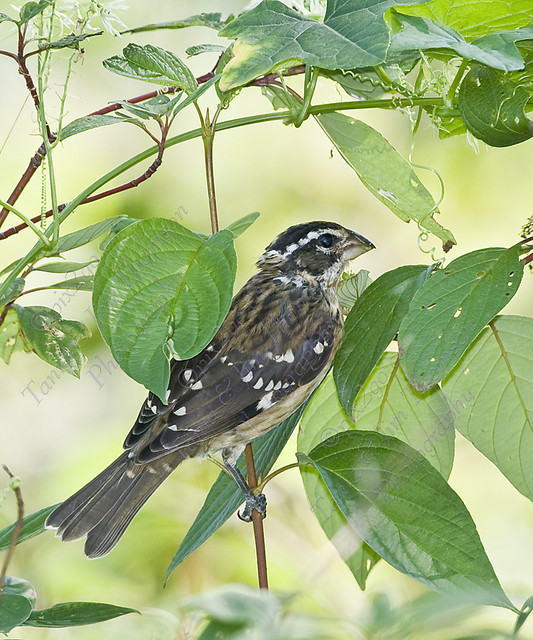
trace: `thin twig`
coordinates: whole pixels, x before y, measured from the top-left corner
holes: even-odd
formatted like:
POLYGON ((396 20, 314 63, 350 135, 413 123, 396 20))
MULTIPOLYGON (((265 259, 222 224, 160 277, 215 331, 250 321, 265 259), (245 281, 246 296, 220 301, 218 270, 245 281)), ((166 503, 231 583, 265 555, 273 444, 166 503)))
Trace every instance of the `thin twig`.
MULTIPOLYGON (((19 536, 23 526, 24 510, 24 504, 20 487, 18 483, 12 482, 12 488, 15 494, 17 503, 17 519, 15 523, 9 547, 0 572, 0 600, 1 600, 4 588, 7 570, 15 551, 19 536)), ((6 465, 2 465, 3 469, 8 475, 12 481, 16 480, 15 477, 6 465)))
MULTIPOLYGON (((268 580, 265 541, 263 523, 263 515, 253 508, 252 513, 252 518, 256 551, 258 575, 258 583, 260 589, 268 589, 268 580)), ((252 447, 249 442, 246 446, 245 451, 248 484, 252 492, 257 488, 257 480, 252 447)))

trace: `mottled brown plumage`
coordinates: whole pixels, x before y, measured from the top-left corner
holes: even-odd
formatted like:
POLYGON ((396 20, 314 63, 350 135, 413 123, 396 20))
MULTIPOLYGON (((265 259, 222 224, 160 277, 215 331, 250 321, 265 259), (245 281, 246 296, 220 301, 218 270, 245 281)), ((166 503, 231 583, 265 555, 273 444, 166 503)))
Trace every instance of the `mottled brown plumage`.
MULTIPOLYGON (((125 452, 96 478, 57 508, 47 520, 47 526, 57 529, 63 540, 74 540, 87 535, 85 551, 90 558, 105 555, 116 544, 136 513, 159 485, 184 459, 221 451, 226 464, 242 487, 247 490, 236 474, 234 464, 247 443, 277 425, 299 407, 323 379, 342 340, 343 322, 335 287, 348 261, 374 247, 366 239, 334 223, 314 222, 289 228, 272 242, 258 262, 259 272, 250 279, 235 297, 227 317, 211 342, 200 354, 186 361, 173 360, 167 396, 161 400, 150 392, 124 444, 125 452)), ((246 497, 248 510, 260 507, 248 490, 246 497)))

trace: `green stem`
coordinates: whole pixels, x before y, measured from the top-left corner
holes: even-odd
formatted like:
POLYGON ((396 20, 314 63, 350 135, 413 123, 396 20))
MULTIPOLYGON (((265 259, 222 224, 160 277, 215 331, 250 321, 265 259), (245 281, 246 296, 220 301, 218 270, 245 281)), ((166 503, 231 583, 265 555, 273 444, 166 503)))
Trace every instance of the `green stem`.
POLYGON ((284 466, 271 473, 264 478, 259 487, 262 492, 266 484, 279 475, 287 471, 295 468, 299 468, 303 466, 310 466, 306 463, 302 463, 297 462, 291 463, 284 466))
POLYGON ((463 59, 459 68, 449 88, 445 101, 447 106, 453 109, 454 103, 454 99, 457 88, 461 81, 468 66, 469 62, 467 59, 463 59))
POLYGON ((318 76, 318 71, 308 65, 306 67, 305 82, 304 97, 302 106, 300 112, 294 122, 295 127, 300 127, 304 120, 308 118, 312 100, 316 87, 318 76))
POLYGON ((50 241, 40 228, 22 213, 8 203, 0 199, 0 206, 8 210, 14 214, 19 218, 31 229, 32 229, 45 245, 46 246, 50 246, 50 241))
MULTIPOLYGON (((388 100, 354 101, 340 102, 311 106, 308 112, 313 115, 343 110, 353 110, 369 108, 378 108, 393 109, 404 106, 443 106, 443 100, 439 98, 399 98, 388 100)), ((102 176, 75 196, 58 214, 58 221, 61 225, 67 217, 78 207, 80 203, 109 182, 159 151, 158 146, 152 146, 124 162, 102 176)), ((217 123, 217 131, 228 130, 244 126, 274 121, 281 121, 293 115, 290 110, 283 110, 239 118, 217 123)), ((38 256, 45 244, 40 240, 30 251, 27 255, 20 259, 9 275, 0 287, 0 295, 5 292, 14 279, 38 256)), ((177 144, 197 138, 202 137, 202 128, 197 128, 170 138, 166 140, 165 149, 177 144)), ((50 225, 43 233, 49 238, 55 225, 50 225)))

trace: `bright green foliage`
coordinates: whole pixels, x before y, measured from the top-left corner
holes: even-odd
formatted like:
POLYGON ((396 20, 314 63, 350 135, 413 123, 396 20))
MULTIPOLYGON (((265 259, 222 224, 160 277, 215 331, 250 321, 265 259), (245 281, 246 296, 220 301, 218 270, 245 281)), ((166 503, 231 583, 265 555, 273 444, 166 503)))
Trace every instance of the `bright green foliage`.
POLYGON ((491 460, 518 490, 529 498, 533 500, 533 318, 518 316, 499 316, 490 326, 484 329, 458 363, 451 375, 444 382, 444 390, 455 402, 457 414, 456 427, 482 453, 491 460), (460 398, 469 400, 456 405, 460 398))
POLYGON ((109 245, 99 264, 94 283, 93 304, 100 329, 117 362, 126 373, 164 399, 168 383, 170 368, 168 356, 171 352, 181 359, 193 357, 210 341, 226 315, 231 302, 236 266, 232 232, 226 230, 207 238, 191 231, 174 221, 162 219, 152 219, 138 222, 121 231, 109 245))
POLYGON ((509 301, 515 294, 522 279, 523 263, 519 258, 519 245, 509 249, 493 248, 478 250, 458 258, 444 269, 436 271, 414 295, 409 311, 401 322, 398 339, 401 352, 401 364, 410 382, 416 389, 423 391, 435 385, 451 371, 459 359, 483 328, 509 301))
POLYGON ((320 475, 328 490, 324 497, 328 500, 332 498, 349 523, 367 544, 383 558, 404 573, 433 589, 445 594, 462 595, 466 600, 515 609, 502 590, 482 546, 473 521, 464 504, 443 478, 421 454, 396 438, 350 430, 324 441, 306 455, 299 454, 300 461, 312 464, 320 475))

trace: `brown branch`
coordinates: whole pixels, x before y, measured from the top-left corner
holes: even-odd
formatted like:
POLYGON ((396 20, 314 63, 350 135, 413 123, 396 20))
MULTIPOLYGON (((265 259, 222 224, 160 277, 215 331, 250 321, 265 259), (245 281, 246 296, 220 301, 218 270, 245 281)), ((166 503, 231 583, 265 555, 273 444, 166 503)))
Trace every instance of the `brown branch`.
MULTIPOLYGON (((15 523, 9 547, 0 572, 0 600, 1 600, 3 593, 8 566, 14 554, 18 539, 23 526, 24 510, 24 504, 21 490, 19 486, 12 486, 13 490, 15 494, 17 503, 17 519, 15 523)), ((12 481, 15 477, 6 465, 1 465, 12 481)))
MULTIPOLYGON (((254 531, 254 536, 256 548, 256 552, 258 575, 258 583, 260 589, 268 589, 268 580, 267 569, 266 552, 263 523, 263 517, 257 510, 252 509, 252 519, 254 531)), ((248 443, 245 449, 245 453, 247 469, 247 478, 249 487, 253 492, 257 487, 257 481, 252 446, 248 443)))

